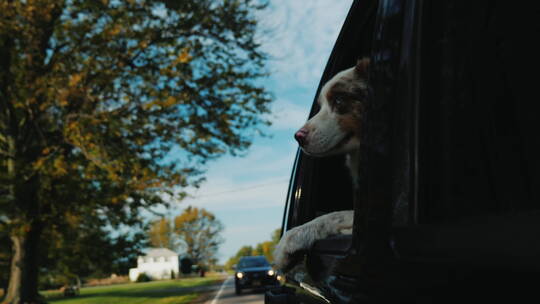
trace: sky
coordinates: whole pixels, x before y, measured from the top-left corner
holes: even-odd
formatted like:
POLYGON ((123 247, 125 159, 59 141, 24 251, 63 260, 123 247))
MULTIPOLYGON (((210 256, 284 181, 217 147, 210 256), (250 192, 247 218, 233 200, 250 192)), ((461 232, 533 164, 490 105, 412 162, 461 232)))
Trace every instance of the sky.
POLYGON ((272 0, 270 6, 263 12, 259 14, 260 26, 259 38, 262 44, 262 49, 270 55, 268 66, 271 74, 263 83, 275 97, 270 118, 273 124, 265 132, 270 136, 256 138, 244 157, 226 156, 207 164, 206 179, 200 188, 191 192, 191 196, 173 205, 169 213, 175 216, 188 206, 204 208, 213 213, 224 225, 223 237, 224 241, 218 253, 219 262, 223 263, 245 245, 255 246, 259 242, 269 240, 272 232, 281 226, 287 189, 297 147, 292 134, 306 122, 312 101, 326 63, 352 1, 348 0, 272 0))

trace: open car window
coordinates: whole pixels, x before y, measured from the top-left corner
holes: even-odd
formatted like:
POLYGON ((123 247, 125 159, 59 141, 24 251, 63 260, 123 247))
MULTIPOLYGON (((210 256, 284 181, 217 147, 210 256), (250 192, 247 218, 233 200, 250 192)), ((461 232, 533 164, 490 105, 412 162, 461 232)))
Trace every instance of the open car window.
MULTIPOLYGON (((286 230, 304 223, 324 214, 336 211, 353 209, 353 188, 349 170, 345 164, 345 157, 341 155, 321 158, 310 157, 300 152, 295 162, 292 181, 287 202, 286 213, 283 226, 286 230)), ((365 1, 355 1, 352 6, 340 33, 324 72, 311 109, 310 118, 319 110, 316 98, 323 84, 338 72, 355 65, 358 59, 369 55, 377 1, 369 0, 365 1)))

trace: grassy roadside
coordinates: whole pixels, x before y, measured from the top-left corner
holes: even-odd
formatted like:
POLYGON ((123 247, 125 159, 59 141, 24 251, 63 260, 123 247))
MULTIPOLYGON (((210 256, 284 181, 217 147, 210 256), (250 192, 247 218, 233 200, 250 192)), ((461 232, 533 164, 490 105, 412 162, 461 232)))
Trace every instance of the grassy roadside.
POLYGON ((184 304, 196 302, 201 302, 201 297, 205 292, 198 287, 211 285, 223 280, 223 276, 211 276, 204 278, 188 278, 176 280, 158 281, 143 283, 135 283, 106 286, 82 288, 79 296, 71 298, 64 298, 59 291, 51 291, 43 292, 42 295, 46 297, 48 303, 55 304, 115 304, 119 303, 136 304, 184 304))

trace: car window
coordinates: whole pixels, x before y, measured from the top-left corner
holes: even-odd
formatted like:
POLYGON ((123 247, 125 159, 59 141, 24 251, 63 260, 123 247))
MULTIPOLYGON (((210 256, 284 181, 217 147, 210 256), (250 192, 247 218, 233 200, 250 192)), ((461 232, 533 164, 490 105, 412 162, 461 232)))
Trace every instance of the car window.
POLYGON ((530 77, 538 72, 531 69, 538 47, 529 46, 529 36, 538 31, 538 24, 528 23, 526 17, 515 18, 524 12, 517 7, 502 7, 490 2, 488 8, 476 4, 448 1, 427 4, 425 14, 422 51, 422 93, 420 109, 420 167, 423 207, 421 214, 424 223, 447 221, 470 216, 508 214, 539 208, 540 196, 538 148, 540 142, 537 134, 538 124, 537 114, 530 96, 538 96, 530 77))
POLYGON ((261 258, 259 259, 244 259, 239 262, 239 267, 242 268, 258 267, 262 267, 269 266, 269 264, 266 259, 261 258))
MULTIPOLYGON (((293 171, 294 176, 292 182, 287 203, 287 215, 284 219, 284 231, 309 221, 318 216, 336 211, 353 209, 353 191, 350 173, 345 164, 345 157, 341 155, 319 158, 310 157, 301 152, 297 157, 293 171)), ((320 88, 332 77, 337 73, 343 70, 354 66, 357 60, 370 54, 373 28, 375 20, 375 12, 377 1, 368 0, 364 1, 355 1, 339 35, 323 74, 315 97, 319 95, 320 88)), ((319 106, 315 98, 310 113, 310 118, 319 111, 319 106)))

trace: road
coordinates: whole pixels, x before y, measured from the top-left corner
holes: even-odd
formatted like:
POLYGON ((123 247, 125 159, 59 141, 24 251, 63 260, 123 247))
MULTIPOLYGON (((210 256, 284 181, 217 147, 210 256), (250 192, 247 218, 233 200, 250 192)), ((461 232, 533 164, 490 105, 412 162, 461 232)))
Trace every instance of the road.
POLYGON ((264 292, 262 291, 242 290, 242 294, 237 296, 234 289, 234 278, 231 276, 224 281, 222 285, 218 291, 211 300, 208 301, 204 304, 264 304, 264 292))

